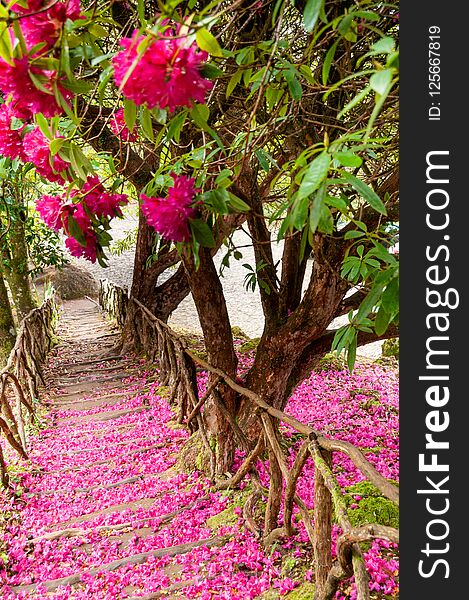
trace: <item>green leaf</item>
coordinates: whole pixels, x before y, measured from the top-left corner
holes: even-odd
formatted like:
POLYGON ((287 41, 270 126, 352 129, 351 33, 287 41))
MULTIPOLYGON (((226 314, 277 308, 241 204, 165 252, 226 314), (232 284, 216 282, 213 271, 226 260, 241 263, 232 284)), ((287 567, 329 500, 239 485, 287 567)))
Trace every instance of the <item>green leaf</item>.
POLYGON ((388 285, 383 293, 381 304, 383 308, 392 315, 396 314, 399 307, 399 281, 398 277, 394 277, 388 285))
POLYGON ((352 167, 360 167, 363 161, 362 161, 361 157, 350 151, 344 152, 346 151, 333 152, 333 158, 338 160, 343 166, 352 167))
POLYGON ((389 37, 383 37, 372 45, 371 48, 374 51, 380 53, 385 53, 387 54, 394 51, 395 47, 395 42, 393 38, 389 37))
POLYGON ((368 85, 360 92, 342 109, 338 115, 339 119, 353 108, 363 100, 372 90, 371 86, 368 85))
POLYGON ((294 77, 288 79, 287 82, 290 93, 293 99, 293 100, 297 101, 301 99, 303 91, 301 84, 295 76, 292 76, 294 77))
POLYGON ((206 63, 199 69, 202 76, 208 79, 213 80, 217 78, 221 77, 225 75, 224 71, 223 71, 212 63, 206 63))
POLYGON ((363 237, 365 234, 362 232, 355 230, 350 230, 345 233, 344 238, 346 240, 350 239, 363 237))
POLYGON ((211 248, 215 247, 215 241, 211 230, 207 223, 200 219, 190 219, 189 224, 191 231, 194 237, 198 243, 205 247, 211 248))
POLYGON ((88 28, 88 31, 95 37, 99 39, 100 38, 106 38, 109 36, 109 32, 105 29, 100 24, 96 23, 92 23, 88 28))
POLYGON ((229 192, 230 197, 229 204, 230 207, 233 211, 238 212, 247 212, 250 210, 250 206, 247 204, 241 199, 235 195, 233 193, 229 192))
POLYGON ((324 86, 327 85, 330 69, 332 62, 334 58, 337 47, 339 40, 337 40, 329 49, 325 57, 322 68, 322 82, 324 86))
POLYGON ((140 22, 143 27, 147 26, 147 21, 145 17, 145 1, 143 0, 137 0, 137 10, 140 22))
POLYGON ((228 191, 224 187, 219 189, 215 189, 209 192, 208 193, 207 201, 210 203, 216 213, 223 215, 229 214, 229 210, 228 205, 230 201, 230 196, 228 191))
POLYGON ((76 146, 70 144, 69 150, 69 154, 71 165, 75 173, 82 181, 86 181, 87 177, 84 167, 90 165, 88 160, 88 165, 86 164, 87 158, 86 161, 83 160, 84 156, 80 149, 76 146))
POLYGON ((107 85, 113 76, 113 65, 108 65, 110 66, 106 67, 100 75, 99 80, 100 82, 97 89, 99 102, 103 101, 106 90, 107 85))
POLYGON ((383 203, 379 197, 367 184, 350 173, 343 171, 341 174, 344 179, 367 201, 372 208, 381 214, 387 215, 386 209, 383 203))
POLYGON ((327 183, 323 182, 316 193, 311 209, 309 219, 309 226, 311 233, 315 233, 318 225, 321 214, 323 208, 327 190, 327 183))
POLYGON ((230 178, 233 173, 234 172, 230 169, 223 169, 217 176, 215 180, 215 185, 223 187, 227 187, 225 184, 228 182, 232 183, 231 182, 230 178))
POLYGON ((133 132, 137 117, 137 108, 134 102, 128 99, 124 99, 124 119, 128 129, 133 132))
POLYGON ((200 28, 196 33, 196 42, 200 49, 205 51, 209 53, 210 55, 218 57, 222 57, 223 55, 221 48, 218 42, 211 32, 204 28, 200 28))
POLYGON ((55 156, 59 151, 66 140, 63 138, 57 138, 52 140, 49 146, 50 152, 52 156, 55 156))
POLYGON ((54 138, 53 134, 49 127, 49 123, 42 113, 36 113, 35 118, 36 122, 40 130, 47 139, 51 140, 55 139, 54 138))
POLYGON ((181 131, 184 123, 187 116, 187 111, 182 111, 175 116, 169 123, 167 128, 166 139, 170 140, 174 138, 177 143, 179 143, 181 131))
POLYGON ((347 212, 347 204, 344 199, 340 198, 338 198, 328 195, 325 200, 325 204, 334 208, 335 208, 344 213, 347 212))
POLYGON ((322 152, 308 166, 304 174, 298 191, 298 195, 300 199, 304 197, 309 196, 317 190, 322 182, 327 176, 328 171, 331 159, 330 155, 326 152, 322 152))
POLYGON ((150 141, 154 142, 154 135, 151 112, 149 111, 147 107, 141 107, 140 112, 140 123, 145 135, 150 141))
POLYGON ((309 202, 309 198, 310 197, 306 196, 302 198, 297 195, 294 203, 291 215, 291 222, 296 229, 302 230, 306 222, 308 216, 309 202))
POLYGON ((231 77, 226 90, 226 98, 229 98, 235 88, 241 80, 241 79, 243 75, 243 71, 242 69, 238 69, 231 77))
POLYGON ((12 45, 11 44, 10 31, 7 27, 6 21, 5 22, 0 23, 0 55, 8 64, 13 65, 12 45))
POLYGON ((377 303, 381 296, 384 286, 381 284, 375 284, 360 305, 360 306, 355 318, 357 322, 368 316, 372 309, 377 303))
POLYGON ((379 335, 384 334, 392 318, 391 314, 386 311, 382 305, 378 311, 376 315, 374 324, 375 332, 379 335))
POLYGON ((87 244, 85 236, 82 230, 73 216, 69 214, 68 219, 68 232, 81 246, 86 247, 87 244))
POLYGON ((385 93, 392 79, 392 69, 382 69, 373 74, 370 78, 370 85, 372 89, 376 92, 381 95, 385 93))
POLYGON ((190 113, 191 117, 196 124, 203 129, 206 129, 208 120, 210 113, 208 106, 204 104, 197 104, 191 109, 190 113))
POLYGON ((313 30, 318 18, 324 2, 324 0, 308 0, 305 7, 303 16, 304 24, 306 31, 310 32, 313 30))
POLYGON ((350 372, 352 373, 356 358, 357 342, 357 333, 355 330, 355 334, 354 336, 349 343, 347 350, 347 365, 350 372))
POLYGON ((260 148, 255 151, 255 154, 259 161, 259 163, 262 168, 265 172, 269 172, 270 168, 270 164, 265 155, 265 153, 262 148, 260 148))

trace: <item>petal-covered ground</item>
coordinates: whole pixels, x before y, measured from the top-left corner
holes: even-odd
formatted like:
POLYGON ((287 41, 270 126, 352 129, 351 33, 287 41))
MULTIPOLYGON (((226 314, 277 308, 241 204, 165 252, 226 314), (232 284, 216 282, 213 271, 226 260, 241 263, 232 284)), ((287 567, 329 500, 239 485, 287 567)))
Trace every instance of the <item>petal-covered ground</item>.
MULTIPOLYGON (((15 598, 104 600, 132 598, 163 598, 240 599, 287 596, 293 590, 311 578, 314 567, 311 547, 301 522, 296 537, 268 553, 243 524, 239 504, 242 493, 210 492, 210 483, 202 473, 183 473, 176 467, 177 452, 189 435, 174 423, 174 413, 157 381, 158 372, 136 358, 102 358, 115 341, 90 302, 69 303, 62 321, 62 340, 48 364, 48 380, 55 393, 48 396, 49 409, 43 420, 45 426, 30 438, 30 465, 15 461, 15 496, 0 492, 0 596, 6 600, 15 598)), ((316 372, 296 390, 285 411, 330 436, 349 441, 363 449, 368 460, 387 478, 398 480, 398 384, 396 372, 374 365, 360 365, 352 375, 345 371, 316 372)), ((374 598, 398 597, 396 550, 389 544, 374 542, 365 553, 374 598)), ((349 460, 335 453, 334 470, 343 489, 364 479, 349 460)), ((308 462, 297 491, 310 509, 313 505, 313 464, 308 462)), ((282 428, 291 461, 300 443, 291 429, 282 428)), ((353 581, 344 584, 338 597, 355 599, 353 581)), ((249 365, 250 354, 241 354, 242 367, 249 365)), ((357 492, 352 498, 358 510, 362 498, 357 492)), ((200 388, 205 386, 206 374, 200 373, 200 388)), ((246 491, 250 486, 248 479, 240 487, 246 491)))

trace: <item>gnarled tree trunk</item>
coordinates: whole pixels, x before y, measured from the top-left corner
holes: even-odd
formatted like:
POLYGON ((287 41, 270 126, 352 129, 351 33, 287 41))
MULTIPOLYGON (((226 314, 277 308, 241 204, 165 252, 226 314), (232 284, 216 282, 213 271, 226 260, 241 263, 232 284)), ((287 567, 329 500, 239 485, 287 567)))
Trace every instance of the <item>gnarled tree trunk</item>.
MULTIPOLYGON (((231 328, 222 287, 215 267, 210 249, 206 248, 200 248, 199 252, 200 264, 198 269, 195 265, 194 259, 187 251, 183 256, 183 261, 187 277, 196 306, 204 336, 205 344, 209 363, 227 373, 230 377, 235 378, 237 369, 237 358, 234 349, 231 328)), ((209 398, 204 409, 204 418, 210 432, 216 441, 216 474, 221 475, 229 471, 232 465, 235 447, 234 430, 213 397, 209 398)), ((230 387, 219 387, 223 403, 231 415, 235 415, 237 408, 237 395, 230 387)))
POLYGON ((6 362, 15 342, 15 326, 7 290, 1 271, 0 272, 0 370, 6 362))

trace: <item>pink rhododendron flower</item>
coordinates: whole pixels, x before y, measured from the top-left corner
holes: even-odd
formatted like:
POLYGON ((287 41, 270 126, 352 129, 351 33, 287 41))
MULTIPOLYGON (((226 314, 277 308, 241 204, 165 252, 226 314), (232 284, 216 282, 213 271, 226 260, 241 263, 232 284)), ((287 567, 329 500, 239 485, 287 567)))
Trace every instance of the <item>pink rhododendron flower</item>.
POLYGON ((121 206, 128 202, 128 197, 123 194, 108 193, 96 175, 88 178, 81 190, 73 190, 67 200, 65 193, 60 196, 44 196, 36 202, 36 208, 45 223, 56 231, 63 230, 68 236, 65 243, 71 254, 78 257, 82 256, 92 262, 96 262, 99 246, 96 232, 99 225, 95 223, 93 217, 110 219, 116 216, 122 216, 121 206), (71 235, 69 216, 71 215, 83 234, 87 245, 82 244, 71 235))
POLYGON ((171 111, 180 106, 192 106, 194 101, 201 103, 205 101, 205 93, 213 87, 212 82, 202 77, 200 68, 208 56, 206 52, 199 51, 195 44, 188 44, 187 37, 163 37, 151 42, 140 58, 135 67, 134 63, 138 55, 138 45, 147 39, 135 31, 132 37, 121 40, 121 45, 124 49, 113 58, 114 75, 117 86, 121 86, 129 70, 132 69, 130 74, 122 89, 124 96, 132 100, 138 105, 146 104, 150 108, 157 106, 161 108, 167 108, 171 111))
POLYGON ((55 44, 59 37, 64 24, 67 19, 76 20, 80 18, 80 4, 79 0, 70 0, 50 2, 50 0, 29 0, 26 7, 19 4, 13 4, 12 10, 23 17, 20 20, 21 31, 29 49, 37 44, 44 42, 46 48, 50 48, 55 44), (50 5, 46 10, 43 9, 50 5))
POLYGON ((63 227, 63 202, 61 196, 52 196, 44 195, 42 198, 36 201, 36 209, 47 226, 53 229, 57 232, 63 227))
POLYGON ((23 148, 23 143, 21 135, 22 129, 12 129, 11 126, 13 115, 10 106, 6 104, 2 104, 0 107, 0 155, 8 157, 12 159, 18 158, 24 162, 25 158, 23 148))
POLYGON ((97 176, 88 177, 82 189, 72 191, 70 195, 74 197, 78 195, 83 196, 83 201, 93 214, 94 213, 98 218, 105 217, 112 218, 116 216, 122 217, 122 211, 120 207, 128 203, 128 197, 124 194, 115 194, 107 192, 97 176))
POLYGON ((137 140, 138 136, 135 132, 135 127, 131 132, 128 128, 125 122, 124 116, 124 112, 121 107, 113 116, 111 119, 110 124, 111 131, 117 136, 121 138, 124 141, 128 141, 132 142, 137 140))
POLYGON ((38 173, 43 177, 53 182, 64 183, 64 177, 60 174, 67 169, 69 165, 61 158, 57 154, 52 158, 50 153, 49 140, 44 136, 39 127, 37 127, 25 135, 23 141, 23 145, 24 153, 28 162, 32 162, 35 166, 38 173))
POLYGON ((86 240, 86 246, 82 246, 76 239, 70 236, 65 240, 65 244, 68 249, 73 256, 78 257, 83 257, 90 261, 90 262, 95 263, 97 258, 97 243, 96 234, 92 230, 88 230, 84 232, 86 240))
MULTIPOLYGON (((20 59, 14 59, 14 63, 12 66, 0 57, 0 90, 6 98, 11 95, 13 101, 17 103, 18 109, 28 110, 32 113, 42 112, 46 117, 52 117, 59 114, 62 114, 63 110, 56 102, 53 92, 53 83, 57 76, 56 71, 46 71, 36 68, 31 68, 26 56, 20 59), (39 79, 46 90, 50 90, 50 94, 37 88, 34 84, 29 75, 30 71, 39 79)), ((59 85, 59 89, 66 100, 71 94, 59 85)))
POLYGON ((153 197, 149 197, 144 194, 141 195, 142 203, 142 211, 145 216, 148 223, 165 238, 177 242, 183 242, 188 240, 190 236, 188 225, 188 219, 195 218, 196 212, 192 207, 194 197, 198 191, 194 187, 195 179, 184 176, 179 176, 172 174, 174 185, 168 189, 168 196, 165 198, 153 197))

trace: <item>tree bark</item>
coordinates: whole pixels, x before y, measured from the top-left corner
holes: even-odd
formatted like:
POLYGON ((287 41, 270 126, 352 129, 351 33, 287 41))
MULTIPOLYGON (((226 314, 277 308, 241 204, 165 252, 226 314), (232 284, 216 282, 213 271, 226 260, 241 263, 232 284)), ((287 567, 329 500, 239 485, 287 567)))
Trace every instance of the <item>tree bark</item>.
POLYGON ((0 273, 0 369, 4 366, 13 347, 15 342, 15 326, 7 290, 1 271, 0 273))
MULTIPOLYGON (((222 286, 215 267, 210 249, 201 247, 199 251, 200 266, 196 268, 193 256, 188 252, 183 253, 183 262, 192 294, 194 299, 203 333, 209 363, 215 367, 220 368, 232 378, 236 378, 237 364, 237 359, 234 349, 232 334, 222 286)), ((204 418, 210 433, 216 440, 216 475, 222 475, 230 470, 233 459, 235 447, 235 441, 233 429, 212 397, 205 403, 204 418)), ((219 386, 219 390, 222 395, 224 404, 230 414, 235 415, 237 406, 237 394, 227 386, 219 386)), ((212 376, 208 379, 210 385, 212 376)))
POLYGON ((19 215, 12 221, 10 230, 8 233, 8 245, 4 248, 3 253, 8 266, 4 270, 4 275, 9 285, 18 321, 21 321, 36 305, 32 294, 28 263, 29 257, 25 234, 24 224, 19 215))

